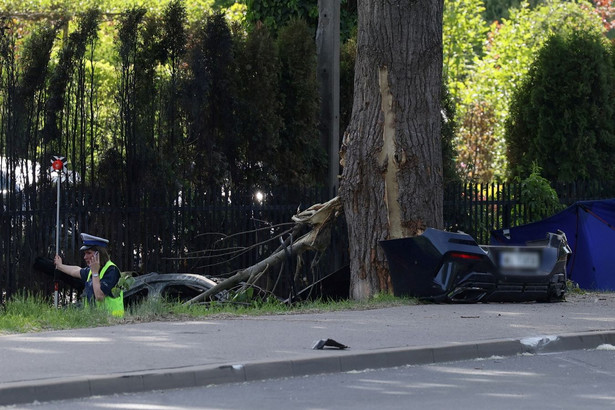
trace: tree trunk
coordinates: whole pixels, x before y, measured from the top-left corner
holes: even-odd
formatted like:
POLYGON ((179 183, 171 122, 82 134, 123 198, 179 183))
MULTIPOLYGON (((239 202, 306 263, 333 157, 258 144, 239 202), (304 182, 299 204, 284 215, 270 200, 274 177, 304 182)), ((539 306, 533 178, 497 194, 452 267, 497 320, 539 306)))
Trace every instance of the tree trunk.
POLYGON ((344 205, 349 237, 351 278, 351 297, 358 299, 368 298, 379 292, 392 291, 385 255, 377 243, 382 240, 420 234, 427 227, 441 228, 443 224, 442 208, 443 204, 440 93, 442 67, 442 22, 443 0, 358 0, 359 19, 355 76, 355 88, 352 117, 344 138, 341 154, 343 169, 340 192, 344 205))

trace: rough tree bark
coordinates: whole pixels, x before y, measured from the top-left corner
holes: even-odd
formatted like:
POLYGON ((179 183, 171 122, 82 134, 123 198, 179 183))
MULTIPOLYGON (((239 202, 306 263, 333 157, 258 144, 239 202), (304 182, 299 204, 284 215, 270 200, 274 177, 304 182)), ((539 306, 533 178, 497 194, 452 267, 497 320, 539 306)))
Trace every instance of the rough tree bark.
POLYGON ((343 169, 340 191, 348 228, 351 276, 351 298, 365 299, 379 292, 392 291, 385 256, 377 241, 420 234, 427 227, 441 228, 443 224, 442 164, 440 138, 440 91, 442 67, 442 22, 443 0, 358 0, 358 31, 354 97, 352 117, 345 134, 341 154, 343 169))

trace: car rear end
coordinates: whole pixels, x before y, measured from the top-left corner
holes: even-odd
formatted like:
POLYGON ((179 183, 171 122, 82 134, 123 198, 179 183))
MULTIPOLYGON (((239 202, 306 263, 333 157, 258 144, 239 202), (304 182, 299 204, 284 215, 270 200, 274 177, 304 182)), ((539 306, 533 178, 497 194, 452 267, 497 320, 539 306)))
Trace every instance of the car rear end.
POLYGON ((566 287, 566 262, 569 250, 565 237, 557 234, 549 234, 545 240, 541 240, 527 246, 494 246, 478 245, 472 237, 464 233, 443 231, 429 228, 421 235, 413 237, 383 241, 380 244, 385 251, 389 266, 395 296, 410 296, 440 302, 471 303, 493 301, 546 301, 563 299, 566 287))

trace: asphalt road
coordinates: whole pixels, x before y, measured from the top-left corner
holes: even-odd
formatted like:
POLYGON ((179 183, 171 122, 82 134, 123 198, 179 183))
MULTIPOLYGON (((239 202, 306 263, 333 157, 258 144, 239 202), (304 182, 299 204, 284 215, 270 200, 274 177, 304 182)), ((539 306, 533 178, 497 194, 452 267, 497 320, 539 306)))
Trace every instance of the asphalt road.
POLYGON ((269 380, 186 389, 120 395, 11 407, 13 409, 47 410, 98 409, 153 409, 157 410, 228 409, 274 410, 281 409, 380 409, 439 409, 454 408, 458 410, 471 409, 516 410, 520 408, 535 409, 609 409, 615 407, 615 346, 606 345, 594 350, 579 350, 537 355, 522 355, 504 358, 500 357, 420 366, 406 366, 394 368, 269 380))
MULTIPOLYGON (((132 393, 248 382, 329 373, 361 372, 367 369, 443 363, 496 356, 514 356, 524 353, 543 353, 596 348, 600 345, 615 344, 615 294, 573 294, 563 303, 506 303, 458 305, 408 305, 370 310, 323 312, 252 317, 220 317, 178 322, 125 323, 108 327, 0 335, 0 404, 6 405, 81 398, 113 394, 132 393), (332 338, 348 346, 345 350, 312 348, 314 341, 332 338)), ((241 399, 243 394, 237 397, 232 393, 226 397, 241 399)), ((146 405, 135 404, 135 408, 150 408, 146 405)), ((177 408, 171 403, 161 409, 177 408)), ((227 408, 243 407, 240 402, 227 408)), ((294 387, 283 391, 301 391, 294 387)), ((317 392, 326 391, 327 383, 317 392)))

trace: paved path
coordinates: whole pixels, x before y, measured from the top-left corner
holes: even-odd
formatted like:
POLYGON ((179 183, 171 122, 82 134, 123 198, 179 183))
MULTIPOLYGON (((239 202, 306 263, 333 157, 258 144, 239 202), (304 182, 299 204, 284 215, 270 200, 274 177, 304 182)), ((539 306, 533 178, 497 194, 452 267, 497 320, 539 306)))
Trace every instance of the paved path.
POLYGON ((570 295, 567 302, 553 304, 531 303, 405 306, 370 310, 215 319, 194 321, 127 324, 109 327, 8 335, 0 335, 0 405, 71 398, 115 393, 184 387, 370 368, 460 360, 478 357, 502 356, 530 352, 591 348, 604 344, 615 344, 615 295, 609 294, 570 295), (333 349, 313 350, 316 340, 330 338, 350 347, 344 350, 333 349))

